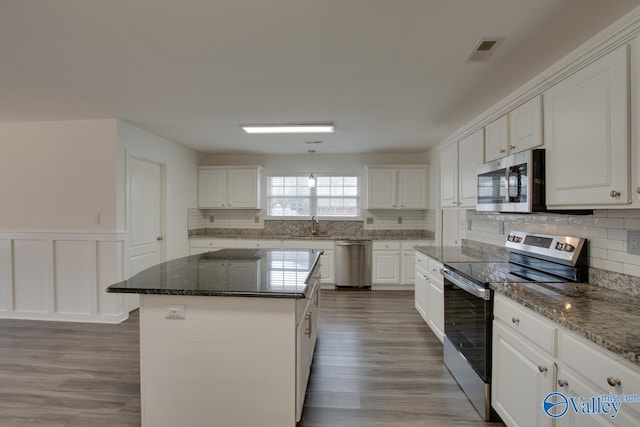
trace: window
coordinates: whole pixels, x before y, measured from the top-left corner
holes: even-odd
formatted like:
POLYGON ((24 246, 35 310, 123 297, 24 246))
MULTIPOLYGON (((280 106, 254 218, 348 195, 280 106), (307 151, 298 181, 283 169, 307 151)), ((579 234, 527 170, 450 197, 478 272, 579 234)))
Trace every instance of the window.
POLYGON ((268 255, 269 287, 273 289, 277 288, 284 290, 295 290, 305 286, 305 281, 312 263, 310 251, 271 251, 268 255))
POLYGON ((304 176, 270 176, 268 182, 268 216, 277 217, 309 217, 314 215, 318 217, 359 217, 359 178, 355 176, 316 176, 316 187, 308 188, 308 176, 304 176))

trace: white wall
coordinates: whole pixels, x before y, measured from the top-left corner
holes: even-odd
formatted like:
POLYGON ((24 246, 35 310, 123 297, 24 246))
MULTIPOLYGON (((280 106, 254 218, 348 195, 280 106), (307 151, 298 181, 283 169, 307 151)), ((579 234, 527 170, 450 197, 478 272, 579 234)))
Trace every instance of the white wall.
POLYGON ((196 206, 197 153, 115 119, 86 121, 11 123, 0 124, 0 274, 0 317, 13 318, 106 322, 119 322, 127 317, 122 294, 106 294, 106 287, 127 277, 127 240, 125 218, 125 158, 128 153, 166 165, 167 236, 167 258, 173 258, 188 255, 187 224, 187 209, 196 206), (100 223, 94 223, 95 214, 100 214, 100 223))
POLYGON ((0 231, 18 232, 80 232, 84 233, 111 232, 115 230, 115 169, 116 131, 115 120, 84 120, 82 121, 0 123, 0 231), (100 214, 100 224, 93 223, 95 214, 100 214))
POLYGON ((198 154, 192 150, 126 123, 118 120, 117 125, 118 157, 117 164, 118 189, 117 194, 117 210, 116 214, 118 230, 126 230, 125 218, 126 214, 125 185, 126 167, 126 156, 133 156, 165 165, 166 180, 165 199, 166 213, 165 220, 166 228, 165 241, 166 259, 168 260, 188 255, 189 251, 187 215, 187 209, 197 207, 197 166, 198 154))

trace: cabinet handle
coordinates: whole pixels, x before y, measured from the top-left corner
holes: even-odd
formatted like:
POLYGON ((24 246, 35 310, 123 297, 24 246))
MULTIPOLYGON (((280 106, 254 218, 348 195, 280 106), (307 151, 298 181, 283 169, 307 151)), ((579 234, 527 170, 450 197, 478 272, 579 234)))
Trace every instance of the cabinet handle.
POLYGON ((518 324, 520 321, 520 319, 516 317, 512 317, 511 321, 513 322, 511 323, 518 324))
POLYGON ((509 145, 510 150, 514 150, 516 147, 517 146, 511 145, 509 145))
POLYGON ((612 387, 614 387, 618 385, 621 385, 621 380, 617 378, 611 377, 607 377, 607 383, 612 387))
POLYGON ((559 387, 564 387, 568 385, 568 381, 563 379, 558 379, 557 382, 559 387))
POLYGON ((547 372, 548 370, 549 369, 545 366, 539 365, 538 368, 541 373, 547 372))
POLYGON ((617 191, 613 190, 609 193, 610 197, 615 198, 619 196, 620 196, 621 193, 617 191))
POLYGON ((500 153, 504 153, 507 151, 504 149, 500 149, 499 151, 500 153))
POLYGON ((307 325, 307 329, 305 330, 305 334, 309 337, 311 337, 312 331, 312 311, 305 316, 305 320, 309 323, 307 325))
POLYGON ((403 203, 401 206, 402 207, 404 207, 403 203))
POLYGON ((228 206, 231 207, 232 206, 229 202, 228 206))
POLYGON ((640 187, 637 187, 636 192, 640 194, 640 187))

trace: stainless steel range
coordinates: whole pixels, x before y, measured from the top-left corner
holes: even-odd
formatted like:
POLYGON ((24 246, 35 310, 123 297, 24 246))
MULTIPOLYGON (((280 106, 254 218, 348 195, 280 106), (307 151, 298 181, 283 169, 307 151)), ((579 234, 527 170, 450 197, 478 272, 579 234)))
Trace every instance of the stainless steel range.
POLYGON ((489 284, 506 282, 521 283, 554 283, 587 281, 588 270, 587 265, 586 240, 581 238, 528 233, 514 231, 508 235, 505 246, 509 254, 507 262, 458 262, 446 263, 442 271, 444 278, 444 312, 445 320, 444 363, 485 421, 499 418, 490 406, 491 386, 491 350, 493 294, 489 284))

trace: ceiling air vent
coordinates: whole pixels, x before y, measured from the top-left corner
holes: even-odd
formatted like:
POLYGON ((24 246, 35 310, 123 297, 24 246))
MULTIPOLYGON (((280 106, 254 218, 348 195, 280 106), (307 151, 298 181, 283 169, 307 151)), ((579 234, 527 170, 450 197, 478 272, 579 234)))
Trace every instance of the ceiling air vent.
POLYGON ((466 61, 483 61, 487 59, 493 52, 496 48, 503 40, 502 38, 482 38, 475 46, 467 57, 466 61))

